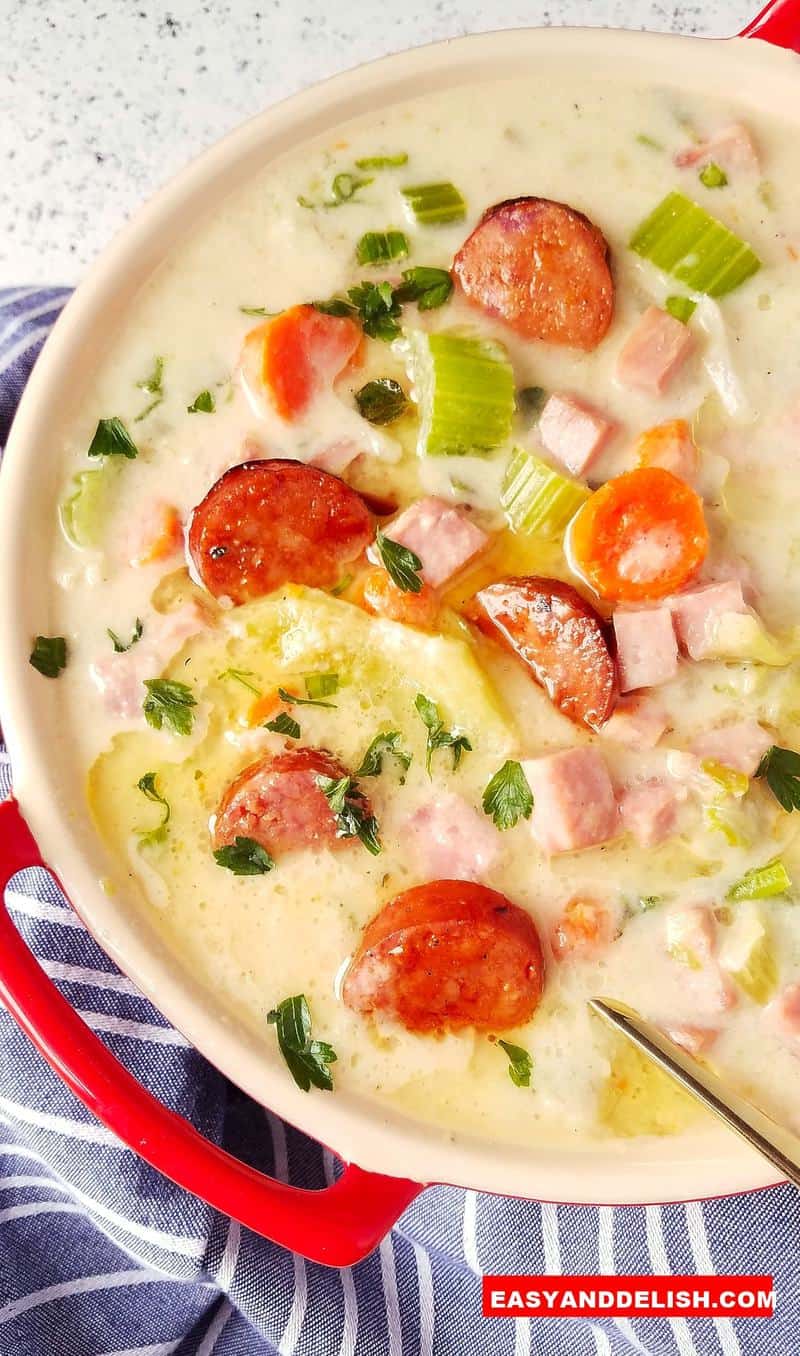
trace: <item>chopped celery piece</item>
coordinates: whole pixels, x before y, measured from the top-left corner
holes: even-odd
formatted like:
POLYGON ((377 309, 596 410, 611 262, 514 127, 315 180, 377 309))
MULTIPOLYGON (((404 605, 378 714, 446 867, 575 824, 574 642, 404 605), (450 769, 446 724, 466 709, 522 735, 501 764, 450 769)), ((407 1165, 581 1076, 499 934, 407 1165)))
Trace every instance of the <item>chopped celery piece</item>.
POLYGON ((402 189, 402 194, 415 221, 419 224, 443 224, 463 219, 466 212, 466 202, 457 188, 451 182, 440 182, 422 185, 409 186, 402 189))
POLYGON ((745 847, 749 846, 749 841, 734 825, 726 814, 718 806, 705 806, 703 812, 703 819, 708 828, 721 833, 730 847, 745 847))
POLYGON ((701 762, 701 771, 713 780, 729 795, 739 798, 747 794, 750 785, 750 781, 747 775, 735 769, 712 759, 706 759, 701 762))
POLYGON ((720 963, 740 988, 757 1004, 764 1005, 773 997, 778 984, 778 972, 774 946, 765 923, 756 910, 733 922, 720 951, 720 963))
POLYGON ((520 448, 515 448, 504 477, 501 495, 501 504, 511 527, 515 532, 544 535, 554 537, 559 536, 591 493, 587 488, 557 472, 534 455, 520 448))
POLYGON ((418 448, 420 455, 462 455, 490 451, 510 437, 514 408, 514 382, 512 369, 505 348, 495 341, 472 338, 446 331, 432 334, 416 331, 409 336, 412 377, 421 418, 418 448))
POLYGON ((324 698, 335 693, 339 690, 340 682, 338 673, 332 672, 325 672, 307 675, 304 680, 307 697, 313 700, 324 698))
POLYGON ((729 901, 757 900, 771 898, 785 893, 791 888, 792 882, 784 864, 779 858, 761 867, 751 869, 737 882, 730 887, 726 895, 729 901))
POLYGON ((672 295, 667 297, 664 305, 667 312, 682 323, 686 324, 690 320, 696 309, 697 303, 690 298, 680 295, 672 295))
POLYGON ((406 256, 409 251, 408 239, 403 232, 396 230, 388 230, 384 232, 371 231, 364 234, 359 240, 356 246, 357 261, 363 265, 380 265, 406 256))
POLYGON ((60 504, 59 513, 62 530, 72 545, 80 549, 90 549, 100 545, 105 515, 105 500, 109 483, 109 474, 114 475, 115 471, 107 462, 99 469, 82 471, 73 478, 74 491, 60 504))
POLYGON ((774 667, 786 667, 793 658, 792 650, 774 640, 764 628, 759 618, 751 613, 723 613, 716 622, 709 653, 718 658, 748 661, 774 667))
POLYGON ((636 230, 630 239, 630 248, 692 289, 714 297, 722 296, 736 288, 758 271, 762 263, 751 247, 701 207, 679 192, 671 192, 636 230))

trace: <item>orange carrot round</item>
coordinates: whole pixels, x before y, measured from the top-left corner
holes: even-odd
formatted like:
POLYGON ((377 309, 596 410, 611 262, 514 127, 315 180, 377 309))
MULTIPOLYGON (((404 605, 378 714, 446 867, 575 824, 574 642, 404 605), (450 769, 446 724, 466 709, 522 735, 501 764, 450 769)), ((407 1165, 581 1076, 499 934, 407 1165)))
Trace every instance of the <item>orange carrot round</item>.
POLYGON ((362 580, 362 594, 364 606, 369 612, 422 629, 432 629, 435 624, 439 609, 439 602, 436 594, 431 586, 423 582, 420 592, 416 594, 401 590, 393 581, 384 568, 377 566, 368 571, 362 580))
POLYGON ((289 421, 303 415, 316 394, 333 384, 334 380, 358 355, 362 341, 361 329, 351 318, 328 315, 309 305, 297 305, 283 312, 268 324, 264 330, 262 378, 271 395, 278 413, 289 421))
POLYGON ((567 549, 573 569, 601 597, 611 602, 641 602, 661 599, 685 585, 700 567, 708 551, 708 533, 701 499, 691 487, 670 472, 656 467, 645 467, 614 478, 597 490, 573 519, 567 549))

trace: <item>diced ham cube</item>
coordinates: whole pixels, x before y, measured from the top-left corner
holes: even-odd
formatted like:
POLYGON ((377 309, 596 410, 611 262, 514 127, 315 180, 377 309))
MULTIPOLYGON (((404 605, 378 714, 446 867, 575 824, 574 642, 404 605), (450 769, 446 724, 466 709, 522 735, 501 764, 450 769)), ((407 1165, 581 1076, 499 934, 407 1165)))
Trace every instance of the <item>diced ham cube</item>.
POLYGON ((800 984, 796 983, 786 987, 782 991, 769 1006, 768 1011, 780 1035, 800 1053, 800 984))
POLYGON ((655 306, 651 306, 644 313, 619 354, 616 371, 617 379, 624 385, 651 395, 660 395, 664 393, 694 348, 695 340, 689 327, 655 306))
POLYGON ((546 450, 574 476, 582 476, 608 443, 616 428, 616 424, 584 402, 569 394, 553 393, 546 402, 540 416, 538 428, 539 435, 546 450))
POLYGON ((699 454, 688 424, 684 419, 677 419, 645 431, 637 441, 636 450, 639 465, 665 469, 688 483, 693 483, 697 476, 699 464, 699 454))
POLYGON ((456 574, 488 544, 488 536, 461 512, 438 498, 427 497, 412 504, 384 529, 387 537, 405 546, 416 554, 422 562, 422 578, 434 587, 439 587, 456 574))
POLYGON ((109 714, 125 719, 141 716, 145 695, 144 680, 160 676, 169 661, 188 638, 207 626, 207 615, 192 601, 173 612, 165 614, 154 613, 146 620, 141 640, 122 653, 112 652, 104 655, 90 666, 90 675, 102 695, 109 714))
POLYGON ((674 596, 666 602, 671 611, 679 643, 692 659, 701 660, 713 651, 717 623, 722 616, 732 613, 744 613, 749 611, 743 593, 741 580, 727 580, 674 596))
POLYGON ((674 910, 666 916, 666 946, 671 957, 686 968, 687 985, 692 991, 696 1005, 710 1012, 725 1011, 736 1004, 736 992, 731 982, 718 963, 715 925, 710 909, 703 905, 689 905, 674 910))
POLYGON ((665 1026, 664 1032, 672 1041, 688 1053, 695 1057, 707 1051, 718 1037, 720 1033, 718 1028, 692 1025, 665 1026))
POLYGON ((623 693, 664 683, 676 675, 678 664, 678 649, 671 612, 665 606, 631 611, 617 610, 613 616, 621 689, 623 693))
POLYGON ((405 827, 412 858, 418 862, 421 872, 429 879, 483 880, 496 857, 500 846, 500 835, 490 820, 457 794, 443 794, 418 808, 407 822, 405 827))
POLYGON ((703 761, 712 760, 752 778, 764 755, 775 742, 772 736, 753 718, 711 730, 697 738, 692 745, 692 752, 703 761))
POLYGON ((532 828, 534 837, 547 855, 579 850, 607 842, 620 833, 619 813, 610 777, 602 755, 594 748, 578 747, 524 762, 523 768, 534 797, 532 828))
POLYGON ((620 816, 624 829, 632 835, 641 846, 646 848, 656 846, 676 831, 678 819, 678 807, 681 796, 676 786, 661 778, 654 778, 631 784, 623 788, 619 797, 620 816))
POLYGON ((602 728, 601 733, 603 737, 637 750, 651 749, 655 747, 668 727, 669 722, 666 713, 656 702, 642 696, 634 696, 621 698, 611 717, 602 728))
POLYGON ((757 151, 749 131, 744 125, 736 123, 723 128, 701 142, 685 148, 675 154, 674 163, 679 167, 702 166, 712 162, 729 172, 741 171, 756 174, 761 171, 757 151))
POLYGON ((351 439, 338 439, 322 449, 311 458, 310 464, 335 475, 340 475, 364 450, 358 443, 351 439))

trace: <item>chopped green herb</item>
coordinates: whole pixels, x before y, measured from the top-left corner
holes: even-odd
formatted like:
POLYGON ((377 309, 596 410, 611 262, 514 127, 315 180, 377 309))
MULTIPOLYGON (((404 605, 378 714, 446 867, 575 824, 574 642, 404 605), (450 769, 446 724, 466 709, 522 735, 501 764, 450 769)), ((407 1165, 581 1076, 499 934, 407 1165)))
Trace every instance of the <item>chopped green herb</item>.
POLYGON ((340 597, 349 587, 353 581, 353 574, 347 574, 332 588, 329 591, 332 597, 340 597))
POLYGON ((647 912, 659 906, 663 901, 663 897, 655 895, 643 896, 638 899, 638 910, 641 912, 647 912))
POLYGON ((274 861, 268 852, 255 840, 246 836, 236 836, 233 843, 224 846, 214 851, 213 856, 218 865, 239 876, 248 876, 265 874, 274 868, 274 861))
POLYGON ((160 823, 153 829, 139 832, 140 841, 145 845, 163 842, 166 836, 167 828, 171 815, 171 809, 169 803, 159 792, 156 786, 156 772, 147 772, 137 783, 138 789, 151 801, 161 806, 164 812, 160 823))
POLYGON ((198 412, 211 413, 215 412, 216 404, 214 396, 207 388, 200 392, 192 403, 187 406, 187 412, 193 413, 198 412))
POLYGON ((261 695, 260 689, 248 681, 250 677, 255 676, 252 671, 229 668, 218 675, 219 680, 231 680, 239 683, 257 697, 261 695))
POLYGON ((800 752, 773 745, 762 758, 756 773, 756 777, 766 779, 768 787, 787 814, 800 809, 800 752))
POLYGON ((62 637, 51 637, 37 636, 29 660, 30 664, 45 677, 52 678, 57 678, 66 666, 67 660, 67 649, 66 640, 62 637))
POLYGON ((711 189, 727 186, 729 181, 725 172, 717 163, 710 162, 701 169, 698 176, 700 180, 706 187, 711 189))
POLYGON ((436 750, 448 748, 452 750, 454 770, 458 767, 464 752, 473 750, 468 736, 446 730, 440 716, 438 706, 424 694, 419 693, 415 700, 415 708, 427 729, 426 769, 430 777, 432 756, 436 750))
POLYGON ((308 697, 304 698, 289 692, 285 689, 279 686, 278 694, 282 701, 289 705, 303 705, 327 708, 328 709, 337 709, 335 704, 326 701, 308 697))
POLYGON ((397 746, 401 736, 399 731, 391 731, 378 734, 371 742, 356 773, 356 777, 378 776, 382 773, 384 757, 392 757, 399 763, 403 771, 400 780, 401 786, 405 781, 405 774, 410 766, 412 759, 412 755, 397 746))
POLYGON ((652 150, 661 151, 665 149, 663 144, 654 138, 645 133, 641 133, 636 135, 636 141, 640 144, 652 150))
POLYGON ((466 213, 466 202, 456 187, 451 182, 439 182, 423 185, 409 186, 400 190, 416 223, 427 225, 448 223, 463 219, 466 213))
POLYGON ((275 718, 265 723, 265 728, 270 731, 293 739, 299 739, 301 732, 301 728, 299 724, 289 713, 284 711, 279 713, 275 718))
POLYGON ((127 651, 131 648, 141 639, 143 632, 143 624, 141 618, 137 617, 130 641, 126 643, 121 640, 114 631, 109 628, 107 630, 107 634, 111 640, 116 653, 122 653, 127 651))
POLYGON ((165 723, 175 734, 186 735, 191 734, 194 718, 193 709, 196 705, 196 700, 188 686, 180 682, 166 679, 152 679, 143 681, 148 693, 142 706, 148 725, 160 731, 165 723))
POLYGON ((376 534, 375 545, 382 564, 398 588, 403 591, 418 594, 422 588, 422 581, 419 573, 423 568, 421 560, 413 551, 388 537, 378 528, 376 534))
POLYGON ((545 389, 539 386, 531 386, 520 389, 517 393, 517 404, 522 413, 532 417, 540 414, 547 399, 547 393, 545 389))
POLYGON ((785 893, 791 888, 792 882, 784 864, 780 859, 775 859, 762 867, 749 869, 742 878, 731 886, 726 895, 726 899, 733 902, 771 898, 785 893))
POLYGON ((367 813, 367 800, 350 776, 337 779, 317 774, 316 781, 326 798, 336 821, 337 837, 348 839, 357 837, 372 855, 378 855, 382 850, 378 836, 379 826, 375 816, 367 813))
POLYGON ((244 314, 251 316, 258 317, 272 318, 280 312, 271 312, 262 306, 240 306, 239 311, 244 314))
POLYGON ((759 270, 762 263, 750 246, 702 208, 681 193, 674 191, 667 195, 635 231, 629 242, 631 249, 677 279, 692 290, 702 292, 712 297, 719 297, 735 289, 759 270))
POLYGON ((378 378, 368 382, 355 393, 355 400, 361 415, 374 425, 385 425, 393 422, 403 414, 408 404, 408 398, 398 382, 390 378, 378 378))
POLYGON ((342 297, 334 297, 327 300, 315 300, 311 304, 318 312, 338 317, 359 318, 358 308, 353 303, 342 297))
POLYGON ((358 241, 356 247, 356 257, 359 264, 366 265, 383 265, 397 259, 403 258, 409 254, 409 242, 404 232, 391 229, 384 232, 367 232, 358 241))
POLYGON ((523 1048, 499 1038, 497 1043, 507 1056, 509 1060, 508 1074, 513 1084, 518 1087, 530 1087, 533 1064, 531 1055, 523 1048))
POLYGON ((697 303, 687 297, 679 295, 671 295, 666 298, 665 305, 665 310, 676 319, 685 324, 690 320, 696 309, 697 303))
POLYGON ((401 284, 394 289, 394 299, 401 303, 416 302, 420 311, 424 311, 439 308, 450 298, 453 290, 453 282, 450 273, 445 269, 423 266, 417 266, 403 271, 401 284))
POLYGON ((164 359, 160 356, 155 358, 153 369, 149 377, 136 383, 137 388, 142 389, 151 394, 154 398, 136 417, 134 422, 140 422, 150 414, 164 399, 163 379, 164 359))
POLYGON ((102 457, 116 455, 121 455, 129 459, 134 459, 138 454, 138 448, 131 438, 122 420, 116 417, 99 420, 96 430, 88 450, 88 457, 102 457))
POLYGON ((341 172, 333 177, 331 188, 333 197, 336 203, 348 201, 354 196, 357 191, 373 182, 372 177, 360 178, 348 172, 341 172))
POLYGON ((356 310, 364 331, 368 336, 388 342, 396 338, 400 332, 399 320, 401 313, 400 304, 396 301, 390 282, 384 281, 379 283, 363 282, 348 289, 348 296, 356 310))
POLYGON ((307 675, 304 679, 307 697, 314 700, 318 700, 334 694, 339 690, 340 683, 338 674, 333 671, 307 675))
POLYGON ((333 1090, 333 1081, 329 1067, 337 1058, 335 1051, 328 1043, 311 1039, 311 1017, 305 995, 297 995, 283 1001, 267 1015, 267 1022, 275 1025, 279 1048, 296 1084, 304 1091, 309 1091, 312 1085, 321 1090, 333 1090))
POLYGON ((357 168, 364 170, 374 169, 379 170, 404 166, 408 161, 408 153, 401 153, 358 158, 355 162, 357 168))
POLYGON ((521 818, 529 819, 533 808, 533 796, 521 765, 518 761, 507 760, 490 780, 485 789, 482 801, 484 812, 492 818, 497 828, 502 831, 514 827, 521 818))

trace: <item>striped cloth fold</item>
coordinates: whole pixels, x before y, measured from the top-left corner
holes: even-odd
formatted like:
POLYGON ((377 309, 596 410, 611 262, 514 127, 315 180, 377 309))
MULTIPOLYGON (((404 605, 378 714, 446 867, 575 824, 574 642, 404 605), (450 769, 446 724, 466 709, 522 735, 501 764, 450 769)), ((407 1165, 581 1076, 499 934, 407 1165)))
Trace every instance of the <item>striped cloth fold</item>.
MULTIPOLYGON (((541 1205, 437 1186, 422 1194, 373 1256, 351 1270, 329 1270, 290 1255, 213 1211, 145 1166, 92 1117, 49 1069, 5 1011, 0 1010, 0 1354, 8 1356, 267 1356, 677 1356, 786 1356, 796 1349, 795 1320, 798 1314, 798 1195, 790 1186, 699 1204, 621 1209, 541 1205), (778 1297, 776 1318, 765 1320, 481 1320, 480 1279, 482 1272, 571 1274, 774 1273, 778 1297)), ((247 1099, 202 1059, 104 955, 45 872, 31 869, 19 874, 7 893, 13 919, 43 966, 76 1009, 144 1085, 229 1151, 285 1181, 313 1188, 334 1180, 335 1162, 329 1152, 247 1099)), ((65 289, 0 290, 0 437, 3 443, 27 375, 68 293, 65 289)), ((0 744, 0 800, 11 791, 11 768, 0 744)))

